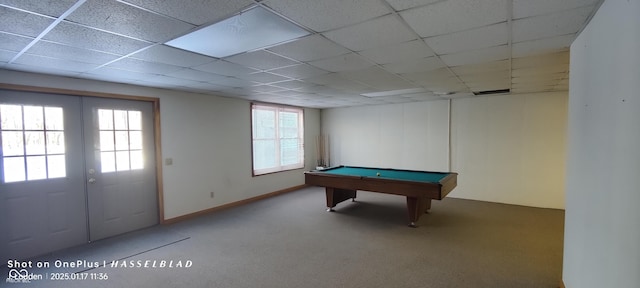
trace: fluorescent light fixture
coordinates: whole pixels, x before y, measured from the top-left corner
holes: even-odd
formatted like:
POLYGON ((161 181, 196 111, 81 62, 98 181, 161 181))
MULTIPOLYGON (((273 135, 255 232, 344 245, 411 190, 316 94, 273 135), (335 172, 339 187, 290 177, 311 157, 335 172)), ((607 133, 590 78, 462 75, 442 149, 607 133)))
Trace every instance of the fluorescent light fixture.
POLYGON ((277 44, 305 36, 310 34, 308 31, 277 15, 259 6, 257 6, 232 17, 167 42, 166 44, 173 47, 218 58, 221 58, 277 44))
POLYGON ((413 94, 427 91, 423 88, 412 88, 410 89, 405 89, 397 90, 385 91, 377 92, 365 93, 361 94, 362 96, 371 97, 380 97, 391 96, 409 94, 413 94))

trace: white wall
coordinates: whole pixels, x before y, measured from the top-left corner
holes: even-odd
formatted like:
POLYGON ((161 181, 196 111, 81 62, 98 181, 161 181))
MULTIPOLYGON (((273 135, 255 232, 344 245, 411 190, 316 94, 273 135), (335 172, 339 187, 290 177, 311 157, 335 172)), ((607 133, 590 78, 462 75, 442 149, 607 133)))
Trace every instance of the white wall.
POLYGON ((627 288, 640 287, 640 180, 640 0, 605 0, 594 17, 571 46, 571 52, 566 199, 563 281, 568 288, 614 287, 627 288))
MULTIPOLYGON (((128 85, 0 70, 0 82, 13 84, 152 97, 160 98, 161 132, 161 142, 163 158, 173 158, 173 165, 163 165, 164 202, 165 220, 291 187, 304 184, 303 169, 254 177, 251 176, 251 156, 250 103, 244 100, 128 85), (215 197, 210 199, 210 192, 215 192, 215 197)), ((305 171, 315 168, 315 138, 320 132, 320 112, 316 109, 305 109, 305 171)))
POLYGON ((439 101, 330 109, 322 110, 322 129, 331 139, 331 162, 335 165, 350 165, 458 172, 458 186, 449 196, 453 197, 549 208, 564 208, 564 175, 567 93, 543 93, 484 97, 451 100, 451 163, 449 163, 449 101, 439 101))
POLYGON ((564 209, 565 143, 567 104, 567 93, 541 93, 539 94, 521 94, 471 98, 454 100, 452 108, 452 169, 459 173, 458 186, 454 191, 453 197, 538 207, 564 209))
POLYGON ((327 109, 322 110, 322 131, 329 136, 331 165, 344 165, 409 169, 435 171, 449 171, 448 156, 448 101, 425 102, 327 109))

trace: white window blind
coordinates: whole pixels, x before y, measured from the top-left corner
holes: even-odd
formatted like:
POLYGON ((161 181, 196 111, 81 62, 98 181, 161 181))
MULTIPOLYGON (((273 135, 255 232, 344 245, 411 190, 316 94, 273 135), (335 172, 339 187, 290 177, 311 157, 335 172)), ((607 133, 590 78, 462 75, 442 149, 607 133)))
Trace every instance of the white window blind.
POLYGON ((271 105, 254 103, 252 106, 252 142, 253 174, 258 175, 294 169, 299 169, 304 167, 304 156, 303 109, 292 107, 271 105))

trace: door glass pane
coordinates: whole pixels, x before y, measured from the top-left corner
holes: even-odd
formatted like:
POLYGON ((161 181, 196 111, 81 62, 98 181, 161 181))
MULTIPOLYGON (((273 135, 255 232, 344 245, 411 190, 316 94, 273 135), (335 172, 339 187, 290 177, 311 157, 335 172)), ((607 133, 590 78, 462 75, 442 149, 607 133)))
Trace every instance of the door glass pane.
POLYGON ((119 171, 123 171, 130 170, 129 155, 129 151, 120 151, 116 152, 116 170, 119 171))
POLYGON ((0 105, 0 129, 5 130, 22 130, 22 107, 19 105, 0 105))
POLYGON ((99 129, 102 130, 113 130, 114 125, 113 124, 113 115, 112 110, 104 109, 98 109, 99 129))
POLYGON ((115 134, 115 140, 116 150, 128 150, 129 146, 128 131, 116 131, 115 134))
POLYGON ((114 172, 115 170, 115 153, 113 152, 101 152, 101 172, 105 173, 108 172, 114 172))
POLYGON ((128 128, 128 124, 127 117, 128 119, 127 113, 128 115, 127 111, 118 110, 114 110, 114 121, 115 125, 114 126, 116 130, 127 130, 128 128))
POLYGON ((24 106, 24 130, 44 130, 43 110, 43 106, 24 106))
POLYGON ((46 138, 47 144, 46 146, 47 150, 47 154, 64 154, 65 152, 64 132, 46 132, 46 138))
POLYGON ((129 132, 130 142, 130 149, 142 149, 142 132, 140 131, 131 131, 129 132))
POLYGON ((4 156, 11 156, 24 155, 24 151, 23 134, 22 132, 12 132, 2 131, 2 144, 3 152, 4 156))
POLYGON ((113 151, 115 146, 114 145, 114 140, 113 131, 100 131, 100 150, 103 151, 113 151))
POLYGON ((60 130, 60 131, 64 130, 64 124, 63 109, 60 107, 46 107, 44 108, 45 112, 45 125, 47 130, 60 130))
POLYGON ((103 172, 125 171, 132 169, 143 169, 142 148, 141 111, 111 110, 103 109, 99 109, 98 117, 110 118, 108 119, 98 119, 101 124, 99 128, 100 138, 100 148, 101 152, 109 152, 113 151, 115 153, 101 153, 102 157, 107 157, 107 159, 102 159, 103 172))
POLYGON ((3 159, 4 175, 4 182, 12 182, 23 181, 26 179, 25 174, 24 157, 6 157, 3 159))
POLYGON ((41 155, 45 154, 45 149, 44 132, 25 132, 26 148, 26 155, 41 155))
POLYGON ((142 151, 138 150, 136 150, 130 152, 131 162, 131 168, 132 170, 139 169, 143 169, 144 167, 144 161, 142 151))
POLYGON ((51 178, 57 178, 66 177, 66 168, 65 155, 55 155, 53 156, 47 156, 48 168, 48 177, 51 178))
POLYGON ((45 179, 47 178, 46 171, 46 163, 45 156, 31 156, 27 158, 27 172, 28 180, 32 180, 45 179))
POLYGON ((142 130, 141 119, 141 112, 139 111, 129 111, 129 130, 142 130))

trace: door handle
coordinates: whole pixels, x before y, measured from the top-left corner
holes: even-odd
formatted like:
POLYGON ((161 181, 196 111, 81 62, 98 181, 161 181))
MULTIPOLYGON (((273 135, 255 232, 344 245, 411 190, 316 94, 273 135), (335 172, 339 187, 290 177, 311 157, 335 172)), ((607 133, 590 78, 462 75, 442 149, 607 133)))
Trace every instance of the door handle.
POLYGON ((94 184, 96 181, 96 179, 94 178, 89 178, 88 181, 90 184, 94 184))

